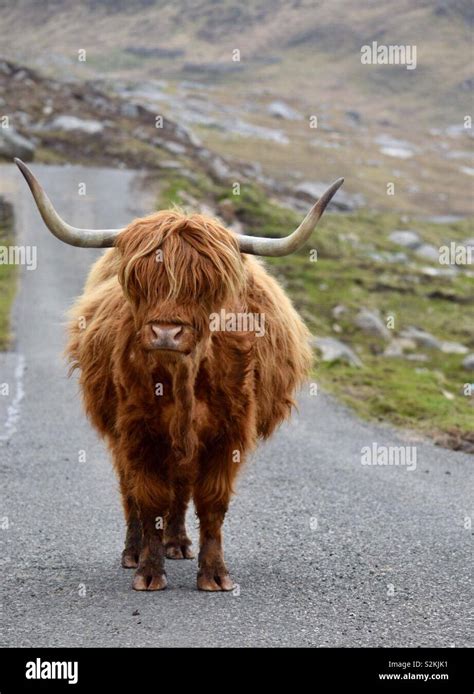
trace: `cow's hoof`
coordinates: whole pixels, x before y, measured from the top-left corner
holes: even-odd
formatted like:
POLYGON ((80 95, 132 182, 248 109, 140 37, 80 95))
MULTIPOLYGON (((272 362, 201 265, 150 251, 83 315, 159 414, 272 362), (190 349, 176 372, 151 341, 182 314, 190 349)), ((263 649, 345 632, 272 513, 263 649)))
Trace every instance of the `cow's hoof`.
POLYGON ((167 585, 166 575, 163 572, 162 574, 150 575, 146 573, 139 573, 137 572, 134 577, 132 586, 134 590, 141 591, 157 591, 165 589, 167 585))
POLYGON ((230 577, 228 573, 221 573, 217 574, 205 572, 199 572, 197 578, 197 586, 199 590, 206 591, 230 591, 234 589, 235 585, 230 577))
POLYGON ((121 564, 123 568, 137 568, 138 564, 139 554, 131 551, 124 550, 122 554, 121 564))
POLYGON ((181 544, 178 542, 170 542, 172 541, 166 543, 166 547, 165 549, 167 558, 175 560, 190 559, 194 559, 194 554, 191 548, 188 544, 181 544))

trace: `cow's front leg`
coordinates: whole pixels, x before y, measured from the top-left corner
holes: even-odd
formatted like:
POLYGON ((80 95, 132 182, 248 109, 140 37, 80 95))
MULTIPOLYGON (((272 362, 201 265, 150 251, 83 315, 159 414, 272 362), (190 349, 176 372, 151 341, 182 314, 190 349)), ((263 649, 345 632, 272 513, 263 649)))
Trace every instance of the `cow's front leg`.
POLYGON ((199 563, 197 579, 197 588, 206 591, 230 591, 235 587, 224 561, 222 534, 222 526, 229 503, 231 492, 231 480, 221 488, 222 479, 213 475, 209 469, 208 475, 204 478, 197 481, 194 493, 194 500, 200 525, 200 542, 199 563))
POLYGON ((126 505, 128 507, 126 511, 127 530, 126 531, 125 546, 122 555, 122 566, 125 568, 137 568, 142 544, 142 526, 134 500, 127 500, 126 505))
POLYGON ((137 570, 133 582, 133 589, 141 591, 154 591, 166 588, 167 582, 165 568, 165 551, 163 543, 163 532, 165 519, 169 508, 169 490, 163 481, 148 477, 140 487, 135 497, 142 527, 142 543, 137 570))

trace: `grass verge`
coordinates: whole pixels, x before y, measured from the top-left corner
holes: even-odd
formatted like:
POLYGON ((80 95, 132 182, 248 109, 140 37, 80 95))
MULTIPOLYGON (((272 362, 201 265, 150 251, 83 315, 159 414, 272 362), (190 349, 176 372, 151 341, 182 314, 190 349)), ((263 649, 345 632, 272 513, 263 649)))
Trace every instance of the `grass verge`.
MULTIPOLYGON (((11 338, 10 319, 11 307, 15 293, 17 270, 16 266, 3 263, 0 263, 0 351, 8 349, 11 338)), ((10 205, 0 198, 0 248, 9 246, 13 244, 14 235, 13 230, 13 213, 10 205)))

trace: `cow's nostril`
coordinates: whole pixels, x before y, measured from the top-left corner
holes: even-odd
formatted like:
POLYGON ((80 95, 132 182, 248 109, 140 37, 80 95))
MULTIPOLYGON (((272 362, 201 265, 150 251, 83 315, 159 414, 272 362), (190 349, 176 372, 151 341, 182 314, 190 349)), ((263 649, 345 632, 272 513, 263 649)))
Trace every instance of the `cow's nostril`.
POLYGON ((176 340, 177 339, 182 336, 183 330, 182 326, 176 326, 178 327, 172 329, 169 331, 170 337, 171 337, 176 340))

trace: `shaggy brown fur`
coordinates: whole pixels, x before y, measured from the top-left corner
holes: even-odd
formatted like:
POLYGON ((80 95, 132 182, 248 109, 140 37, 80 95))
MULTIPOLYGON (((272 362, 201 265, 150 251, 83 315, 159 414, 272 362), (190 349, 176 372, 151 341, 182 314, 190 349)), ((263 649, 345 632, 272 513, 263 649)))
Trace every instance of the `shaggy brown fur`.
POLYGON ((83 293, 71 311, 67 352, 73 368, 81 369, 80 382, 88 416, 110 446, 121 486, 127 529, 122 565, 137 568, 133 588, 152 591, 166 587, 164 558, 192 558, 184 515, 192 496, 200 523, 198 587, 205 590, 230 590, 233 586, 223 560, 221 529, 237 473, 259 437, 267 438, 290 413, 295 392, 307 375, 311 360, 307 330, 279 285, 255 258, 240 254, 235 236, 215 220, 199 215, 186 216, 178 211, 165 211, 135 221, 119 236, 116 247, 105 252, 92 268, 83 293), (191 325, 193 344, 188 354, 144 349, 143 328, 150 320, 191 325), (247 312, 265 315, 265 332, 262 337, 250 332, 209 331, 210 314, 222 310, 238 313, 247 312))

